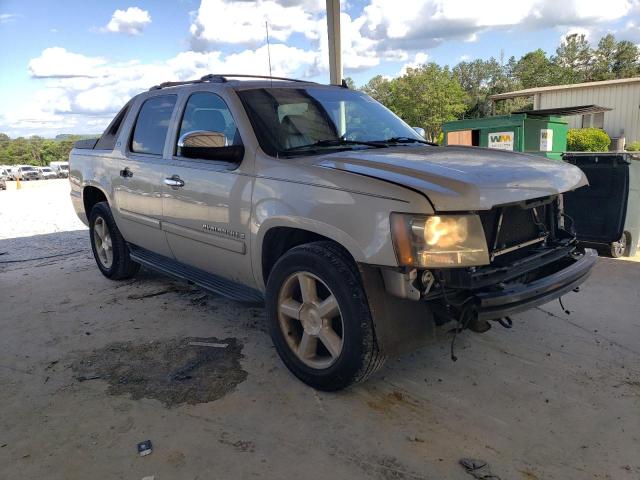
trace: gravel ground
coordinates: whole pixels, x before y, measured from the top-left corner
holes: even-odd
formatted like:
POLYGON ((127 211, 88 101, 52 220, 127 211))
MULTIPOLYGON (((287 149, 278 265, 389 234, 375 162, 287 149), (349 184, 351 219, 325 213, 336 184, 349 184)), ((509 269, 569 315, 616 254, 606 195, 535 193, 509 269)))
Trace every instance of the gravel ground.
POLYGON ((67 182, 62 181, 31 182, 20 190, 0 192, 0 430, 0 479, 138 479, 153 475, 157 479, 301 478, 306 479, 472 479, 457 462, 464 457, 484 459, 500 479, 640 479, 640 290, 640 263, 601 258, 581 293, 566 296, 565 305, 572 313, 564 314, 556 302, 514 317, 514 329, 493 328, 483 335, 464 332, 457 339, 458 362, 449 361, 447 339, 390 363, 367 383, 334 395, 315 391, 294 379, 279 361, 264 327, 264 310, 220 298, 146 270, 133 280, 113 283, 100 275, 90 254, 87 231, 71 211, 67 182), (154 443, 152 455, 138 457, 136 443, 149 439, 154 443), (191 341, 225 346, 211 347, 193 346, 191 341))

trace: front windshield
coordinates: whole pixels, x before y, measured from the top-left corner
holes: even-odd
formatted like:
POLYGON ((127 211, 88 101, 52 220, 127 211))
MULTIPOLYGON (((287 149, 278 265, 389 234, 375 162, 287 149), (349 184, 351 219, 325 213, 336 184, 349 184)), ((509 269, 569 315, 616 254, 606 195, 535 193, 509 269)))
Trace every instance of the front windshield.
POLYGON ((34 171, 36 170, 32 167, 22 167, 22 170, 25 171, 34 171))
POLYGON ((237 92, 247 112, 262 149, 269 155, 327 153, 327 149, 338 148, 344 149, 371 148, 374 141, 386 146, 385 142, 395 139, 400 139, 406 144, 417 142, 425 143, 423 138, 398 117, 372 98, 361 92, 339 88, 307 87, 302 88, 265 88, 241 90, 237 92))

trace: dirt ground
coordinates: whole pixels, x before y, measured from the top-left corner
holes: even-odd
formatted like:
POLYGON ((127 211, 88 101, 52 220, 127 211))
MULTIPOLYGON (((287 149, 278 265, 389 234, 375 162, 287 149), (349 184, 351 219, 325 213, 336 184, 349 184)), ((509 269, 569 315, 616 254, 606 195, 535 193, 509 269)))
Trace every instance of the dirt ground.
POLYGON ((639 479, 640 470, 640 262, 600 258, 593 275, 579 294, 565 296, 566 315, 556 302, 514 317, 514 329, 506 330, 497 325, 485 334, 463 333, 457 339, 458 362, 450 361, 447 339, 392 362, 367 383, 337 394, 318 393, 296 380, 279 361, 265 329, 263 308, 235 303, 146 270, 133 280, 115 284, 100 275, 91 256, 87 232, 71 211, 66 180, 36 182, 0 193, 0 479, 143 479, 247 479, 251 478, 350 479, 472 479, 457 462, 464 457, 484 459, 500 479, 639 479), (151 439, 153 453, 139 457, 136 444, 151 439))

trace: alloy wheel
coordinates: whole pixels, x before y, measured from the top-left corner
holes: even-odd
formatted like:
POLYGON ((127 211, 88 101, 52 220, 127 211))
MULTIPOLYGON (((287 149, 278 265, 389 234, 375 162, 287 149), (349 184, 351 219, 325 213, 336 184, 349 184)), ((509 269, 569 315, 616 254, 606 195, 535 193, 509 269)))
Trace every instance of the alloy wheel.
POLYGON ((99 261, 104 268, 109 269, 113 262, 113 258, 112 239, 107 224, 103 217, 99 216, 95 219, 93 233, 95 248, 99 261))
POLYGON ((280 289, 278 300, 278 321, 289 347, 298 358, 306 365, 315 369, 324 369, 336 362, 342 351, 343 347, 344 323, 337 299, 325 283, 316 276, 308 272, 300 271, 289 276, 280 289))

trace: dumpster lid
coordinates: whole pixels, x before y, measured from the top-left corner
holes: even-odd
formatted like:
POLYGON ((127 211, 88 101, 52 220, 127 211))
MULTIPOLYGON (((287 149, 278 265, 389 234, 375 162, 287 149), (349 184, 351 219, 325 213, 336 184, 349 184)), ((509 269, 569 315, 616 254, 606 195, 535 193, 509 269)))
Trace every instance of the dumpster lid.
POLYGON ((599 113, 612 110, 612 108, 604 107, 592 104, 593 105, 587 105, 568 107, 562 107, 545 109, 531 110, 522 110, 512 113, 526 114, 529 116, 567 116, 591 114, 599 113))

